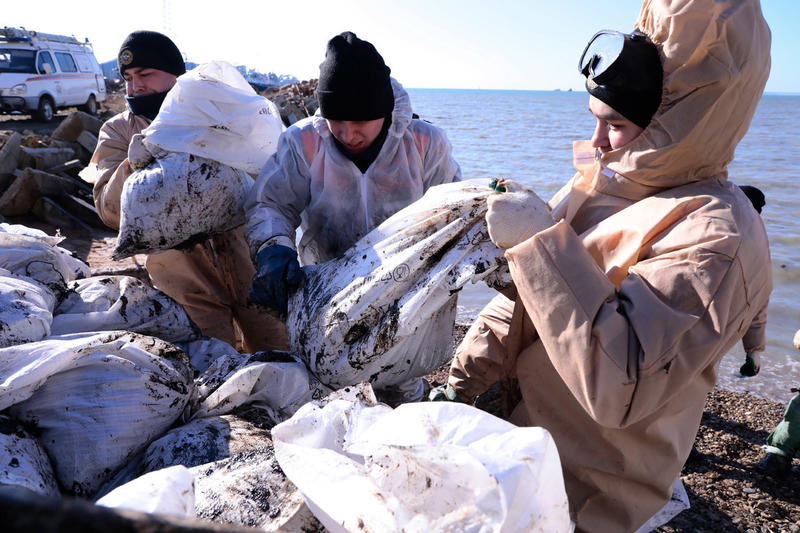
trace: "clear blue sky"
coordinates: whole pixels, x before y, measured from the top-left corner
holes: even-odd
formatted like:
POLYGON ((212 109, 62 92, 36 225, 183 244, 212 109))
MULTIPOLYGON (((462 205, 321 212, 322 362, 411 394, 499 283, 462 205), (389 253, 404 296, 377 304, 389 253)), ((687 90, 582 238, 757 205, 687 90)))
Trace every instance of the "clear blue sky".
MULTIPOLYGON (((509 89, 583 89, 583 82, 576 69, 577 59, 587 40, 598 28, 631 29, 639 12, 642 0, 614 0, 603 2, 587 0, 520 0, 491 2, 474 0, 405 0, 392 2, 376 0, 281 1, 203 0, 139 0, 132 2, 81 0, 30 0, 3 10, 3 24, 53 33, 64 33, 91 39, 100 62, 113 59, 124 37, 132 30, 151 29, 168 33, 190 61, 201 62, 218 59, 304 79, 316 78, 328 38, 347 29, 374 43, 399 81, 409 87, 509 89)), ((800 0, 762 0, 762 10, 772 30, 772 69, 766 91, 800 93, 800 0)))

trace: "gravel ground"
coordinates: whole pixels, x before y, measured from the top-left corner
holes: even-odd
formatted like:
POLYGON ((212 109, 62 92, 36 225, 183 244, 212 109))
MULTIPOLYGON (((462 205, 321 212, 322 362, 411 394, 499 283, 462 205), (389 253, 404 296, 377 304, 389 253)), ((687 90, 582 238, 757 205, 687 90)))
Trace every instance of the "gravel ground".
MULTIPOLYGON (((800 463, 795 458, 793 471, 786 475, 775 478, 763 474, 755 467, 763 455, 761 447, 772 430, 782 418, 785 406, 772 401, 715 387, 709 394, 696 439, 696 447, 700 454, 684 466, 681 476, 689 497, 691 508, 682 512, 665 525, 655 530, 662 533, 685 532, 800 533, 800 463)), ((441 367, 427 377, 433 388, 446 382, 449 364, 441 367)), ((496 413, 497 399, 491 391, 478 399, 477 406, 496 413)), ((456 325, 456 344, 466 332, 466 325, 456 325)))

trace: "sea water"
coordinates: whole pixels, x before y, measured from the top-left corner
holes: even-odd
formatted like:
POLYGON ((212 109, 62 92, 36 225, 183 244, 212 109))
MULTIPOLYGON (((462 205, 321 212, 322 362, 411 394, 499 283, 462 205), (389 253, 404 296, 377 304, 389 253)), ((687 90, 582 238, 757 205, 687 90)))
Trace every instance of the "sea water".
MULTIPOLYGON (((595 121, 588 110, 588 97, 585 92, 410 89, 412 107, 418 115, 446 130, 465 179, 501 176, 515 179, 534 188, 542 198, 548 199, 575 173, 572 164, 572 141, 591 137, 595 121)), ((752 184, 765 192, 766 204, 762 214, 770 241, 774 287, 768 311, 767 342, 759 375, 751 378, 740 378, 738 370, 745 359, 740 342, 721 361, 718 384, 731 390, 744 391, 785 403, 792 397, 791 387, 800 387, 800 353, 791 345, 794 334, 800 327, 800 219, 794 214, 800 203, 800 95, 767 94, 761 100, 748 133, 737 147, 735 158, 729 168, 729 178, 739 185, 752 184)), ((481 283, 464 289, 459 297, 459 322, 470 322, 495 293, 481 283)))

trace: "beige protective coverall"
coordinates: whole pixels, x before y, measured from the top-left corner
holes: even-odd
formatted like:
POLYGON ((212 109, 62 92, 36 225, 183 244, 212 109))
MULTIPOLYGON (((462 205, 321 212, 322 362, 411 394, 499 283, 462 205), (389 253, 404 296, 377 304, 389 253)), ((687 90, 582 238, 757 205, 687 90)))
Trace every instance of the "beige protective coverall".
MULTIPOLYGON (((212 238, 187 250, 171 250, 147 256, 146 268, 154 285, 180 303, 205 334, 221 339, 247 352, 262 350, 288 348, 285 325, 276 318, 247 304, 249 287, 255 272, 244 236, 244 225, 224 234, 212 238)), ((91 160, 87 181, 94 182, 94 201, 101 219, 111 228, 118 229, 120 221, 120 202, 124 182, 133 171, 127 160, 128 148, 131 138, 149 125, 150 121, 127 110, 108 120, 101 128, 96 149, 91 160)))
POLYGON ((757 0, 645 1, 637 25, 659 46, 664 68, 663 100, 650 125, 632 143, 596 158, 588 142, 575 143, 576 176, 550 201, 556 223, 506 252, 516 289, 515 301, 498 294, 470 329, 453 362, 449 383, 459 395, 470 399, 495 382, 517 378, 522 399, 509 417, 514 424, 543 426, 552 433, 560 453, 572 515, 580 531, 635 531, 669 500, 674 482, 691 449, 708 393, 715 384, 720 359, 764 313, 772 286, 768 242, 763 222, 739 188, 727 180, 727 167, 748 128, 767 79, 770 62, 770 34, 757 0))

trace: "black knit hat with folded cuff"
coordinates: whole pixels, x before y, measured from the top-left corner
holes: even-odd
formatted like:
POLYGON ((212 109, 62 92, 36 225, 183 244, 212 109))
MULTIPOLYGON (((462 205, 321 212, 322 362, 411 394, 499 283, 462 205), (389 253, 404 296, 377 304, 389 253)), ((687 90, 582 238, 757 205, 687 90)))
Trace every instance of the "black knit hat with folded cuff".
POLYGON ((390 69, 385 64, 382 57, 371 43, 360 39, 353 32, 344 32, 328 41, 325 59, 320 65, 320 73, 317 91, 321 114, 325 119, 334 120, 361 121, 374 120, 390 116, 394 108, 394 98, 390 78, 390 69))
POLYGON ((170 38, 160 33, 152 31, 135 31, 127 36, 120 48, 118 56, 118 65, 120 74, 124 74, 125 70, 132 68, 150 68, 160 70, 178 76, 186 72, 185 64, 178 48, 170 38))

